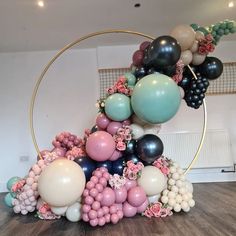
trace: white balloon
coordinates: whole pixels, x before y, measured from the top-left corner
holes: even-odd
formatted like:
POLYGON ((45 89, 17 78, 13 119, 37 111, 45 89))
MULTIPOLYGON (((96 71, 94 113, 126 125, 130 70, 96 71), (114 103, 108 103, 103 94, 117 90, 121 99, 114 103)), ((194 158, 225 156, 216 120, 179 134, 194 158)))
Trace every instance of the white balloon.
POLYGON ((60 207, 56 207, 52 206, 51 209, 52 212, 57 215, 62 215, 60 216, 65 215, 66 211, 68 207, 69 206, 60 207))
POLYGON ((147 195, 150 196, 159 194, 165 189, 167 180, 163 173, 157 168, 153 166, 145 166, 142 171, 141 176, 138 180, 138 184, 142 187, 147 195))
POLYGON ((181 97, 183 99, 185 95, 184 89, 182 87, 178 86, 180 91, 181 97))
POLYGON ((150 204, 153 203, 155 203, 159 201, 160 195, 161 194, 157 194, 157 195, 148 196, 148 200, 150 204))
POLYGON ((74 205, 69 206, 66 212, 66 217, 69 221, 74 222, 78 222, 81 218, 81 204, 77 202, 73 204, 74 205))
POLYGON ((161 202, 165 204, 168 203, 168 199, 169 200, 167 196, 162 196, 161 198, 161 202))
POLYGON ((74 161, 68 160, 64 158, 61 158, 54 161, 43 170, 39 178, 38 185, 38 190, 40 195, 42 199, 50 205, 56 207, 62 207, 67 206, 72 204, 82 195, 85 185, 85 176, 83 171, 81 167, 76 163, 74 161))
POLYGON ((145 124, 143 128, 144 130, 144 134, 150 134, 157 135, 161 129, 161 125, 159 123, 158 125, 146 124, 146 126, 145 124))
POLYGON ((180 212, 181 211, 181 207, 180 204, 176 203, 174 206, 174 208, 173 208, 175 212, 180 212))
POLYGON ((136 139, 137 139, 143 136, 144 135, 144 131, 142 127, 142 126, 139 125, 134 123, 135 124, 131 124, 130 126, 132 130, 133 138, 136 139))
POLYGON ((191 182, 187 180, 185 182, 185 186, 187 190, 187 192, 193 193, 193 186, 191 182))

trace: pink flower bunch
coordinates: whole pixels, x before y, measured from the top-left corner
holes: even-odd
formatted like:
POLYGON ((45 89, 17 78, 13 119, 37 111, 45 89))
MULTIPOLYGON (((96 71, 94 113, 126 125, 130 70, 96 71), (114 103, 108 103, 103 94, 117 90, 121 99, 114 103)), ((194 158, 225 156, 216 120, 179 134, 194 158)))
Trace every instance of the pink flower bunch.
POLYGON ((199 42, 198 53, 203 55, 207 55, 209 53, 214 51, 215 47, 213 43, 213 38, 211 34, 207 34, 209 35, 206 35, 204 39, 200 41, 199 42))
POLYGON ((84 148, 80 147, 73 147, 72 149, 66 152, 66 158, 73 161, 76 157, 78 157, 85 156, 86 154, 84 148))
POLYGON ((44 159, 46 163, 50 163, 56 159, 59 158, 58 154, 56 152, 52 151, 53 152, 48 152, 44 153, 43 158, 44 159))
POLYGON ((113 137, 116 143, 116 149, 120 151, 124 151, 126 148, 126 143, 132 139, 131 130, 130 126, 125 126, 123 127, 118 129, 117 133, 116 133, 113 137))
POLYGON ((161 202, 156 202, 158 203, 150 204, 144 212, 143 215, 149 218, 154 217, 162 217, 162 218, 167 216, 171 216, 173 213, 169 207, 167 207, 163 206, 161 202))
POLYGON ((170 173, 169 166, 170 165, 168 161, 165 157, 164 158, 163 156, 159 158, 155 161, 154 161, 152 165, 159 169, 162 173, 166 176, 170 173))
POLYGON ((37 215, 40 219, 46 219, 48 220, 59 219, 61 216, 54 214, 51 210, 50 206, 46 203, 45 203, 41 205, 38 210, 37 215))
POLYGON ((178 83, 182 80, 183 76, 183 71, 184 65, 182 61, 183 60, 179 60, 176 64, 176 72, 174 76, 171 78, 177 83, 178 83))
POLYGON ((126 182, 126 178, 123 176, 117 175, 119 174, 113 174, 115 175, 110 175, 109 184, 113 189, 119 189, 124 186, 126 182))
POLYGON ((107 89, 107 93, 110 95, 116 93, 120 93, 124 94, 128 96, 131 96, 132 92, 132 90, 128 87, 127 80, 124 76, 120 76, 115 84, 111 87, 107 89))
POLYGON ((26 182, 26 180, 24 179, 22 179, 20 180, 14 184, 13 185, 11 189, 12 192, 17 193, 15 192, 20 192, 25 184, 26 182))
POLYGON ((144 166, 142 162, 139 162, 136 164, 135 165, 133 161, 129 161, 125 164, 128 165, 124 168, 123 172, 123 176, 131 180, 136 180, 140 177, 142 169, 144 168, 144 166))

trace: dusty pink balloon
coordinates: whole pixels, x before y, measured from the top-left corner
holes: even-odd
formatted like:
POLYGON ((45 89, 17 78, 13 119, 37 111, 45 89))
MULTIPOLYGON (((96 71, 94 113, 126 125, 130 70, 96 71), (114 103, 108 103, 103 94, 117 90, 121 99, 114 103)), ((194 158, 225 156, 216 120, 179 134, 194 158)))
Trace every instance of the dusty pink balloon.
POLYGON ((114 190, 109 187, 106 187, 103 191, 102 193, 103 197, 101 203, 104 206, 112 206, 110 205, 114 204, 115 200, 115 195, 114 190))
POLYGON ((111 121, 107 127, 107 132, 111 134, 112 135, 116 134, 118 130, 118 129, 122 127, 122 123, 120 122, 112 121, 112 123, 111 121))
POLYGON ((94 227, 98 225, 98 219, 96 218, 91 220, 90 221, 90 225, 94 227))
POLYGON ((137 208, 137 212, 140 213, 144 212, 146 209, 149 203, 147 198, 142 205, 138 207, 137 208))
POLYGON ((137 212, 137 208, 135 207, 134 207, 127 202, 126 201, 123 205, 123 213, 125 217, 131 217, 135 216, 137 212))
POLYGON ((116 200, 115 199, 116 203, 122 203, 126 201, 127 195, 127 191, 125 187, 121 187, 120 189, 114 189, 116 200))
POLYGON ((115 150, 112 155, 109 159, 110 161, 114 161, 118 159, 122 156, 122 153, 120 151, 116 150, 115 150))
POLYGON ((137 182, 134 180, 127 180, 125 184, 125 186, 128 192, 129 190, 130 189, 134 187, 137 186, 137 182))
POLYGON ((119 216, 116 214, 112 214, 111 217, 111 221, 114 225, 115 224, 119 221, 119 216))
POLYGON ((143 188, 139 186, 137 186, 132 188, 128 191, 128 195, 127 199, 129 203, 130 204, 135 207, 137 207, 143 204, 144 202, 147 198, 145 192, 143 188))
POLYGON ((110 119, 108 118, 107 117, 104 113, 100 113, 97 117, 96 120, 96 124, 99 128, 104 129, 106 129, 110 122, 110 119))
POLYGON ((123 121, 122 124, 122 125, 127 126, 131 125, 131 120, 129 119, 127 119, 123 121))
POLYGON ((84 213, 82 216, 83 221, 88 222, 89 220, 88 214, 84 213))
POLYGON ((103 226, 106 222, 105 217, 100 217, 98 220, 98 224, 99 226, 103 226))
POLYGON ((66 151, 67 150, 61 147, 57 147, 53 149, 52 152, 56 153, 59 157, 65 157, 66 151))
POLYGON ((88 214, 89 219, 92 220, 97 218, 97 211, 94 210, 90 210, 88 214))

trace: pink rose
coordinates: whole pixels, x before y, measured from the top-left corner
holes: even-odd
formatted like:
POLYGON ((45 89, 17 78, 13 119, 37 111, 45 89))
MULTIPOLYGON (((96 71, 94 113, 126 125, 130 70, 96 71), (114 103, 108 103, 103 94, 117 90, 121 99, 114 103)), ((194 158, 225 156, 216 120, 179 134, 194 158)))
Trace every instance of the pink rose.
POLYGON ((107 89, 107 93, 110 95, 115 93, 115 89, 112 87, 111 87, 107 89))
POLYGON ((125 143, 120 141, 120 143, 119 141, 116 145, 116 148, 120 151, 124 151, 126 148, 126 144, 125 143))

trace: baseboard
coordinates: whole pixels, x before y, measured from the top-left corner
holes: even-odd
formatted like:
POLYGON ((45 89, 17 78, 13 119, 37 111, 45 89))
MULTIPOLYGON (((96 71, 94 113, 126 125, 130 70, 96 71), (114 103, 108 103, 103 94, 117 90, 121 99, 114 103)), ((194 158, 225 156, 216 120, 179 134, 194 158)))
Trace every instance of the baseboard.
POLYGON ((6 187, 6 183, 2 182, 0 182, 0 192, 7 192, 8 191, 6 187))

